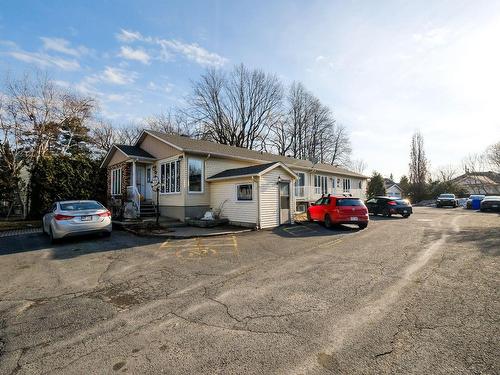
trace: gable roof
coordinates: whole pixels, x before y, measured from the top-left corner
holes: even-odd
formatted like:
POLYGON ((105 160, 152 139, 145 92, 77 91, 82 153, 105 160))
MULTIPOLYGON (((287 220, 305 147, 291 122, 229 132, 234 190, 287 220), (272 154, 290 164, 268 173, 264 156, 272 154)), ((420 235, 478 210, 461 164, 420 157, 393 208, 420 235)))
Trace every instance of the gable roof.
POLYGON ((469 178, 474 180, 477 183, 490 184, 494 185, 496 184, 500 184, 500 174, 492 171, 485 172, 469 172, 464 174, 457 177, 452 180, 453 182, 460 183, 469 178))
POLYGON ((399 185, 399 184, 395 182, 388 178, 384 178, 384 184, 386 189, 390 188, 394 186, 401 191, 402 191, 402 189, 399 185))
POLYGON ((274 169, 274 168, 281 167, 287 171, 293 177, 297 178, 297 176, 287 167, 283 164, 279 162, 273 162, 269 163, 261 164, 238 168, 228 169, 218 173, 206 179, 208 181, 227 179, 243 177, 259 176, 264 174, 274 169))
POLYGON ((313 169, 318 172, 322 172, 336 173, 344 175, 366 179, 367 176, 333 165, 321 163, 314 164, 310 161, 264 152, 257 151, 239 147, 220 144, 209 141, 190 138, 186 136, 167 134, 160 132, 149 130, 144 130, 136 144, 137 145, 141 142, 144 134, 148 134, 182 151, 197 154, 210 154, 216 156, 226 157, 260 162, 281 162, 291 168, 295 168, 313 169))
POLYGON ((107 153, 101 164, 101 168, 107 165, 110 161, 113 155, 116 151, 120 152, 126 156, 131 158, 135 158, 146 159, 156 160, 156 158, 144 150, 137 146, 124 145, 118 144, 113 144, 107 153))

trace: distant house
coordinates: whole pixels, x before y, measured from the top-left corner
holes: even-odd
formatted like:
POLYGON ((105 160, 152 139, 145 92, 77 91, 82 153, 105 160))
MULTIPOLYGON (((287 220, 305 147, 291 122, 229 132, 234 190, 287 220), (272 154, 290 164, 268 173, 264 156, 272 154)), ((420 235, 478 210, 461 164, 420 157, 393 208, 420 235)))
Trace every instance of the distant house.
POLYGON ((404 193, 403 191, 399 185, 390 179, 388 178, 384 178, 384 183, 386 192, 386 196, 402 198, 404 193))
POLYGON ((489 171, 487 172, 469 172, 457 177, 452 180, 455 184, 462 188, 469 194, 482 194, 491 195, 500 194, 500 173, 489 171))
POLYGON ((363 175, 340 167, 236 147, 175 135, 170 135, 154 131, 144 130, 133 146, 113 145, 101 165, 108 170, 108 196, 112 202, 134 202, 139 208, 157 205, 162 216, 171 217, 183 221, 188 218, 201 217, 207 210, 212 209, 235 224, 260 228, 270 228, 293 221, 294 214, 305 210, 310 204, 326 194, 347 194, 364 199, 367 177, 363 175), (153 181, 159 181, 158 199, 153 190, 153 181))

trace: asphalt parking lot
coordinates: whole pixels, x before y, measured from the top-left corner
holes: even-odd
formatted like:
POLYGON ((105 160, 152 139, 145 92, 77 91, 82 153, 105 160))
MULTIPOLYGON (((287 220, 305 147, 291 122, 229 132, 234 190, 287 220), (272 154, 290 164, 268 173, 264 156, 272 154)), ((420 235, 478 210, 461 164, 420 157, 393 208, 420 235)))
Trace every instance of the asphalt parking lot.
POLYGON ((500 215, 453 209, 417 208, 410 219, 375 217, 365 231, 347 227, 328 230, 315 223, 231 236, 170 241, 139 237, 123 232, 114 232, 111 238, 74 239, 53 246, 39 233, 0 239, 0 374, 108 374, 112 373, 183 374, 216 373, 275 374, 385 374, 496 374, 500 373, 499 346, 499 293, 500 215))

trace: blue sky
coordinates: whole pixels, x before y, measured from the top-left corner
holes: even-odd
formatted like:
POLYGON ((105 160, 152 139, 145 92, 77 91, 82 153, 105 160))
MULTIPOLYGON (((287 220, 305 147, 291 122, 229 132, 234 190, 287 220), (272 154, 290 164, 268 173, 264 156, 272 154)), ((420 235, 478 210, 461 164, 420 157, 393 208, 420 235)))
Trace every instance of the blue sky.
POLYGON ((227 69, 239 62, 277 74, 284 82, 301 81, 335 112, 336 118, 350 130, 355 158, 368 162, 367 173, 376 170, 399 177, 407 171, 409 142, 412 133, 419 129, 424 135, 428 156, 434 168, 457 163, 469 153, 482 151, 487 145, 500 140, 499 92, 500 78, 500 1, 490 1, 255 1, 251 2, 217 1, 2 1, 0 8, 0 70, 21 73, 34 67, 43 68, 62 86, 99 97, 101 115, 117 124, 126 124, 182 104, 191 84, 208 67, 227 69))

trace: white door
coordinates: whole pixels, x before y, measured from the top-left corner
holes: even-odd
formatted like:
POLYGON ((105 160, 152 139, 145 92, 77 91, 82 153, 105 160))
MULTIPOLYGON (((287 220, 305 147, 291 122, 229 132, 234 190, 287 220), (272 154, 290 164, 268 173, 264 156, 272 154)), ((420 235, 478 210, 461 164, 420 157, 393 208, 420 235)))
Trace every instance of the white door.
POLYGON ((153 167, 150 166, 146 167, 145 186, 145 191, 144 196, 145 200, 151 200, 152 198, 152 168, 153 167))
POLYGON ((290 186, 290 182, 279 182, 279 197, 280 219, 280 224, 285 224, 290 223, 290 186))

